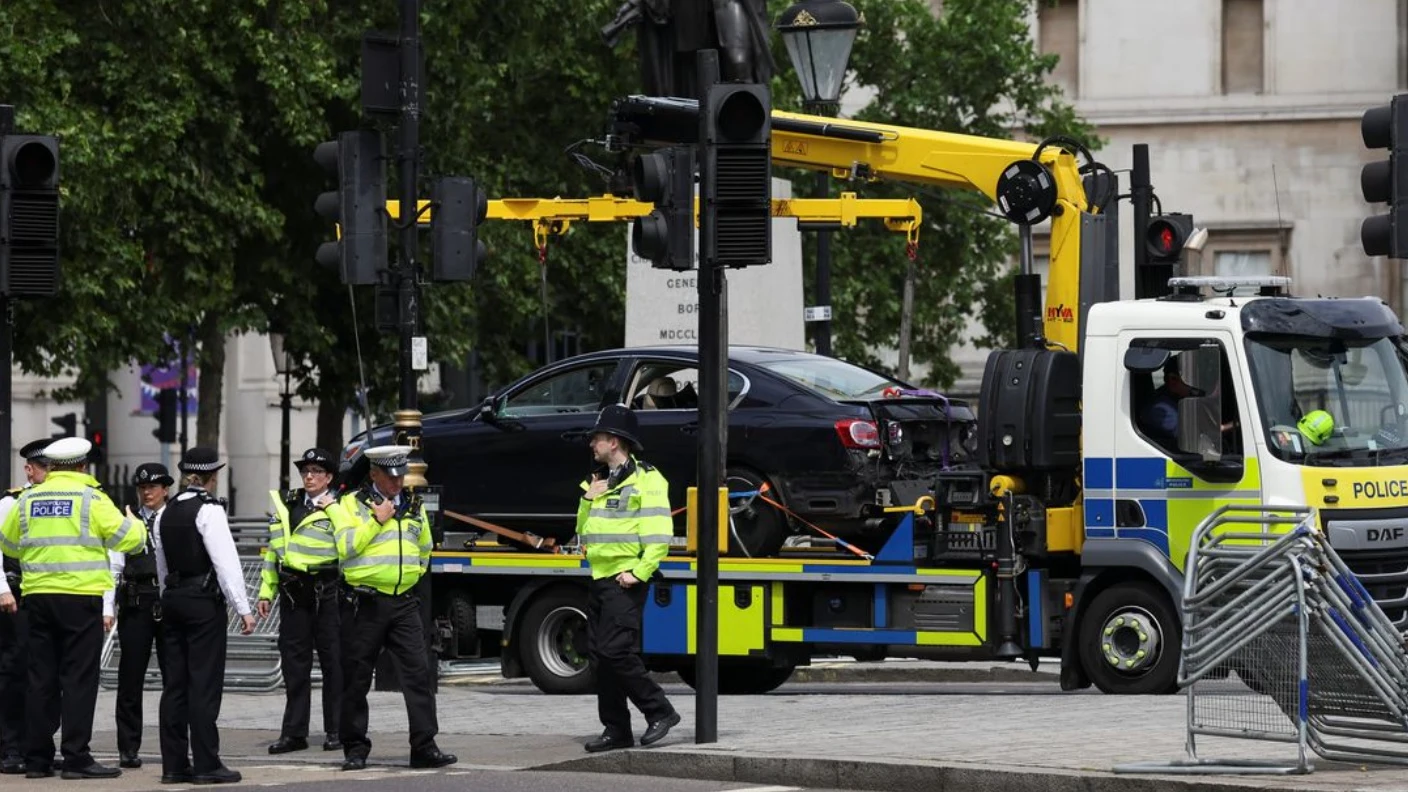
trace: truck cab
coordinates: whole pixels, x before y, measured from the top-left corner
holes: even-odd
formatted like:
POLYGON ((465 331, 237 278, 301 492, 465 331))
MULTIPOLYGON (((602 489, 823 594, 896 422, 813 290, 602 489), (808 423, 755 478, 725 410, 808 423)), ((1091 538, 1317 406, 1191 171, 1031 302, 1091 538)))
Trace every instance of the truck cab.
POLYGON ((1408 374, 1400 321, 1380 299, 1297 299, 1284 295, 1285 279, 1240 280, 1176 278, 1173 294, 1157 299, 1091 305, 1083 350, 1083 584, 1080 650, 1086 673, 1102 689, 1124 691, 1148 675, 1167 677, 1176 663, 1179 632, 1169 618, 1182 592, 1181 574, 1195 527, 1219 507, 1230 504, 1308 505, 1315 508, 1328 538, 1396 625, 1408 627, 1408 374), (1159 592, 1169 599, 1155 607, 1147 600, 1159 592), (1099 596, 1112 587, 1121 587, 1124 596, 1099 596), (1258 291, 1246 297, 1235 292, 1250 286, 1258 291))

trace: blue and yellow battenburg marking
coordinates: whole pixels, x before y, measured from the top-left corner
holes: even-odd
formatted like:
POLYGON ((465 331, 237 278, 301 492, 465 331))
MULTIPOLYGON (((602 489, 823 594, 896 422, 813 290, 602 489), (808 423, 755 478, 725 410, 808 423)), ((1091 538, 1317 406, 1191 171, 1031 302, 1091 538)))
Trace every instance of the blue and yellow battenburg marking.
MULTIPOLYGON (((775 559, 719 559, 719 653, 723 656, 764 655, 771 643, 880 644, 919 646, 980 646, 985 643, 989 588, 986 575, 980 570, 926 568, 912 564, 876 563, 858 559, 794 560, 775 559), (871 587, 872 616, 870 628, 819 628, 787 624, 788 583, 813 582, 871 587), (974 612, 971 631, 940 631, 893 628, 888 605, 897 585, 971 587, 974 612)), ((695 651, 697 604, 693 582, 698 569, 694 560, 675 558, 661 562, 664 585, 654 585, 643 615, 642 649, 649 654, 689 654, 695 651)), ((583 556, 524 553, 444 552, 432 556, 432 571, 442 573, 559 576, 585 579, 591 574, 583 556)))
POLYGON ((1259 462, 1252 457, 1244 460, 1241 478, 1236 482, 1216 483, 1201 479, 1173 461, 1163 457, 1086 458, 1084 469, 1084 499, 1085 533, 1087 539, 1111 538, 1143 541, 1154 545, 1181 570, 1184 565, 1193 531, 1206 516, 1224 505, 1255 505, 1263 502, 1259 462), (1117 502, 1137 503, 1137 510, 1117 507, 1117 502))

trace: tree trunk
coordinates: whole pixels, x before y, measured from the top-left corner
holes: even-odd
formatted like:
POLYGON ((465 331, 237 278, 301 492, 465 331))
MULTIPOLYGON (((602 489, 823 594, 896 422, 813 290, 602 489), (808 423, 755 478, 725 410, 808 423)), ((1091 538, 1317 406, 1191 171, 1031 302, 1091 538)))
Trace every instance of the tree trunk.
POLYGON ((903 284, 902 297, 902 306, 899 329, 897 378, 908 383, 910 376, 910 349, 912 341, 915 265, 914 259, 910 258, 907 262, 903 284))
POLYGON ((226 358, 226 340, 216 316, 206 315, 197 327, 197 340, 199 347, 198 415, 196 437, 196 445, 219 449, 220 422, 223 405, 223 380, 226 358))
POLYGON ((319 400, 316 422, 316 445, 339 456, 343 445, 342 431, 346 408, 344 404, 338 399, 323 398, 319 400))

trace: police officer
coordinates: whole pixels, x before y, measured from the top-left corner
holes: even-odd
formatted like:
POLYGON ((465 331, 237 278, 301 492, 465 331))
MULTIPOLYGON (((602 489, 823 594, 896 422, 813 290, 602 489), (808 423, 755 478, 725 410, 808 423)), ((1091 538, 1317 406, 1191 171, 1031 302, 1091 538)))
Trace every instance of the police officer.
MULTIPOLYGON (((28 634, 26 614, 18 608, 21 576, 20 565, 17 559, 6 556, 2 559, 4 574, 0 576, 0 774, 22 774, 25 770, 24 754, 26 747, 25 703, 27 684, 27 645, 28 634)), ((27 443, 19 452, 25 461, 26 488, 42 482, 47 472, 46 463, 42 455, 43 449, 52 441, 51 437, 27 443)), ((8 489, 0 500, 0 524, 5 520, 25 488, 8 489)))
POLYGON ((62 722, 62 777, 69 779, 112 778, 122 771, 95 763, 89 749, 98 691, 102 641, 102 596, 113 586, 106 551, 132 552, 143 546, 147 528, 129 511, 124 516, 85 471, 92 445, 84 438, 66 437, 49 444, 42 453, 52 466, 44 481, 25 491, 0 528, 0 550, 20 560, 24 589, 24 605, 29 621, 29 687, 26 707, 29 727, 26 757, 26 778, 42 778, 54 775, 54 734, 62 722))
POLYGON ((324 509, 336 500, 330 490, 335 463, 333 455, 324 449, 310 448, 295 462, 305 486, 289 491, 283 498, 271 490, 274 512, 270 528, 270 542, 263 555, 264 562, 257 607, 261 619, 270 616, 275 591, 280 598, 279 647, 286 693, 286 702, 280 738, 267 749, 273 755, 306 749, 310 717, 312 663, 315 644, 322 673, 322 713, 325 737, 323 750, 338 750, 342 747, 338 735, 343 681, 340 652, 337 554, 331 520, 324 509))
POLYGON ((427 516, 420 498, 402 491, 411 448, 405 445, 368 448, 369 480, 362 488, 348 493, 328 509, 336 527, 336 544, 346 588, 342 616, 345 689, 342 705, 340 735, 345 755, 344 770, 363 770, 370 750, 367 697, 376 661, 384 647, 395 662, 407 709, 411 750, 410 763, 413 768, 434 768, 456 763, 457 757, 441 752, 434 741, 438 730, 435 700, 431 691, 420 605, 414 588, 428 568, 432 543, 427 516))
POLYGON ((629 747, 635 744, 627 699, 643 713, 648 725, 639 742, 645 747, 662 739, 681 719, 657 683, 650 679, 640 654, 642 618, 648 586, 666 555, 673 532, 666 480, 658 470, 633 456, 641 451, 636 415, 622 404, 602 409, 589 441, 596 468, 580 487, 585 491, 579 504, 576 532, 584 548, 592 575, 587 606, 589 651, 595 663, 599 717, 605 728, 601 736, 585 744, 589 753, 629 747))
POLYGON ((225 767, 219 756, 218 718, 224 683, 227 637, 226 602, 241 616, 244 635, 253 632, 255 621, 248 601, 240 562, 223 506, 213 494, 218 470, 224 467, 213 448, 197 446, 188 449, 178 465, 186 488, 158 513, 155 524, 158 573, 162 580, 163 637, 166 653, 166 677, 160 704, 159 730, 163 764, 162 783, 237 783, 242 775, 225 767))
POLYGON ((119 581, 116 591, 104 594, 104 629, 111 630, 116 622, 120 656, 115 714, 120 767, 139 768, 142 764, 139 754, 142 735, 142 698, 152 652, 155 645, 159 668, 164 676, 165 669, 160 610, 160 590, 152 529, 156 516, 166 503, 173 480, 165 466, 158 462, 139 465, 134 474, 134 482, 140 502, 138 514, 148 529, 147 541, 142 549, 132 554, 110 553, 110 565, 114 581, 119 581))

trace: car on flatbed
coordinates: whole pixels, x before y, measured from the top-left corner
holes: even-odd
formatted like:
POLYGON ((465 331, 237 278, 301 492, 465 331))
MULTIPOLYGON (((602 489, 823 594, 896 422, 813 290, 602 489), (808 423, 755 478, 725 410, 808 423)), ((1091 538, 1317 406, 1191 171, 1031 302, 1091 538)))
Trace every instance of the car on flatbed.
MULTIPOLYGON (((912 386, 881 373, 834 358, 792 350, 737 346, 729 354, 727 484, 730 490, 731 554, 774 556, 792 534, 819 535, 810 525, 865 546, 873 533, 883 541, 880 517, 890 491, 924 492, 942 468, 973 457, 975 416, 967 403, 912 386)), ((422 440, 428 483, 441 487, 439 506, 513 529, 566 540, 573 533, 580 483, 593 465, 586 442, 601 407, 620 402, 637 410, 644 460, 660 469, 670 483, 670 503, 680 509, 697 477, 699 376, 697 347, 659 346, 599 351, 552 363, 494 392, 477 407, 425 415, 422 440)), ((344 449, 344 469, 355 482, 370 436, 363 432, 344 449)), ((370 433, 371 444, 389 443, 393 427, 383 424, 370 433)), ((685 533, 681 514, 676 533, 685 533)))

